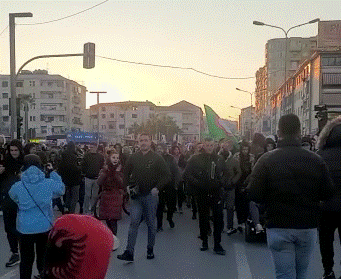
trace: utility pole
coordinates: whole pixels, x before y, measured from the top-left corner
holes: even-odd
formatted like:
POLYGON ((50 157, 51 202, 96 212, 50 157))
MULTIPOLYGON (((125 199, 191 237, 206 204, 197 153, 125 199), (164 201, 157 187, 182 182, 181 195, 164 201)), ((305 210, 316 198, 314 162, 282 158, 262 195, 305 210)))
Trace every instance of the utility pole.
POLYGON ((100 142, 100 108, 99 103, 100 105, 99 98, 99 94, 103 93, 107 93, 108 92, 98 91, 93 91, 88 93, 97 94, 97 113, 98 111, 97 118, 97 136, 98 140, 97 138, 98 146, 100 142))
POLYGON ((16 86, 16 77, 15 44, 15 17, 31 17, 34 15, 31 13, 9 13, 9 26, 10 48, 10 85, 11 101, 10 105, 11 119, 11 129, 10 131, 11 139, 17 139, 17 120, 20 115, 20 111, 17 107, 16 86))

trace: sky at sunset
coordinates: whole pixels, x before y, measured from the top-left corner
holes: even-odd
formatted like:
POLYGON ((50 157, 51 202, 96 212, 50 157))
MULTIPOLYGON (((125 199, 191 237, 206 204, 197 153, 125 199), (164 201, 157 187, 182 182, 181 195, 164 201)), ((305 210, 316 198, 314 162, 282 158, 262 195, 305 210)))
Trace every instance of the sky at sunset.
MULTIPOLYGON (((206 0, 127 1, 111 0, 79 14, 65 19, 43 24, 39 23, 55 20, 80 12, 104 1, 105 0, 81 1, 6 1, 0 0, 0 33, 4 31, 0 36, 0 74, 9 74, 9 42, 8 13, 29 12, 33 13, 33 18, 16 18, 16 70, 29 59, 35 56, 49 54, 81 53, 85 42, 92 42, 96 44, 96 55, 109 58, 133 62, 189 68, 225 78, 210 77, 191 70, 148 66, 115 61, 96 57, 96 67, 92 69, 82 69, 82 57, 40 59, 24 67, 28 70, 47 69, 50 74, 58 74, 76 81, 86 86, 89 91, 108 91, 99 97, 101 102, 111 102, 132 100, 139 101, 149 100, 157 105, 169 105, 185 100, 201 107, 205 104, 212 107, 222 118, 237 117, 240 111, 229 106, 245 107, 250 105, 250 95, 235 90, 236 87, 253 92, 255 88, 255 78, 245 79, 224 79, 233 78, 254 77, 257 70, 265 64, 264 51, 267 40, 284 37, 283 31, 277 29, 252 25, 253 20, 260 21, 287 29, 293 26, 317 18, 324 20, 341 20, 341 1, 218 1, 206 0)), ((317 35, 317 23, 293 29, 289 36, 309 37, 317 35)), ((87 94, 87 107, 96 103, 96 96, 87 94)))

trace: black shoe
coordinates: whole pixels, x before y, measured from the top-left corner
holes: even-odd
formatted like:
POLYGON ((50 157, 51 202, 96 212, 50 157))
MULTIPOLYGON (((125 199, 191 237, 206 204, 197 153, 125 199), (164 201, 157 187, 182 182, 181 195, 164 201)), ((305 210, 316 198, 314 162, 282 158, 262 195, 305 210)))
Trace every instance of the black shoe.
POLYGON ((173 221, 172 220, 168 220, 170 227, 170 228, 174 228, 175 225, 173 221))
POLYGON ((147 251, 147 259, 154 259, 155 256, 153 252, 153 248, 148 248, 147 251))
POLYGON ((219 245, 214 248, 214 252, 219 255, 225 255, 226 253, 226 251, 221 247, 223 246, 219 245))
POLYGON ((322 278, 323 279, 336 279, 335 275, 333 271, 329 272, 325 272, 322 278))
POLYGON ((208 249, 208 242, 207 241, 203 241, 202 246, 200 249, 202 251, 207 251, 208 249))
POLYGON ((118 255, 117 258, 120 260, 128 261, 130 262, 134 261, 134 257, 132 253, 126 250, 122 255, 118 255))
POLYGON ((20 263, 20 258, 18 253, 13 253, 9 260, 6 264, 6 267, 11 267, 20 263))
POLYGON ((161 228, 160 226, 158 229, 157 227, 157 232, 162 232, 163 230, 162 226, 161 228))

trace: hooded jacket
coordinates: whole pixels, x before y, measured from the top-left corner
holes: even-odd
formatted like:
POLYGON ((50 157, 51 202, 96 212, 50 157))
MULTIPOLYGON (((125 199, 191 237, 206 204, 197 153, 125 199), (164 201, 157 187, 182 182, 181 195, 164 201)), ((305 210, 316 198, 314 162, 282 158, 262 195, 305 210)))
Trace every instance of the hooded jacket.
POLYGON ((33 234, 46 232, 50 230, 52 226, 53 218, 52 199, 63 195, 65 191, 65 187, 60 177, 57 173, 53 172, 50 174, 50 178, 45 178, 45 173, 36 166, 32 166, 22 173, 21 180, 13 185, 9 192, 9 196, 14 202, 18 204, 17 230, 23 234, 33 234))
POLYGON ((338 195, 334 197, 334 199, 323 204, 323 209, 329 211, 337 211, 341 212, 341 200, 340 196, 341 186, 341 118, 337 118, 326 125, 322 131, 319 137, 318 142, 318 149, 317 153, 324 159, 329 169, 332 178, 335 185, 339 191, 338 195))

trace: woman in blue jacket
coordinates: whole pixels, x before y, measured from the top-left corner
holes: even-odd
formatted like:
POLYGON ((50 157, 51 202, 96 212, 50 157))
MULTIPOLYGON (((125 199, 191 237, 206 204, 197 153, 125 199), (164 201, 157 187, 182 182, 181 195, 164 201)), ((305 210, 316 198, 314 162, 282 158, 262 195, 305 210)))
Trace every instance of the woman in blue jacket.
POLYGON ((48 234, 52 227, 54 215, 53 217, 52 199, 63 195, 65 191, 65 187, 60 176, 56 173, 52 171, 49 178, 46 178, 42 166, 41 159, 36 154, 32 154, 24 156, 24 164, 21 176, 21 180, 13 185, 8 194, 14 202, 18 204, 17 229, 20 234, 20 252, 21 256, 20 269, 20 279, 31 279, 32 273, 32 269, 35 257, 35 250, 37 257, 37 269, 41 275, 44 269, 44 260, 46 244, 47 244, 48 234))

